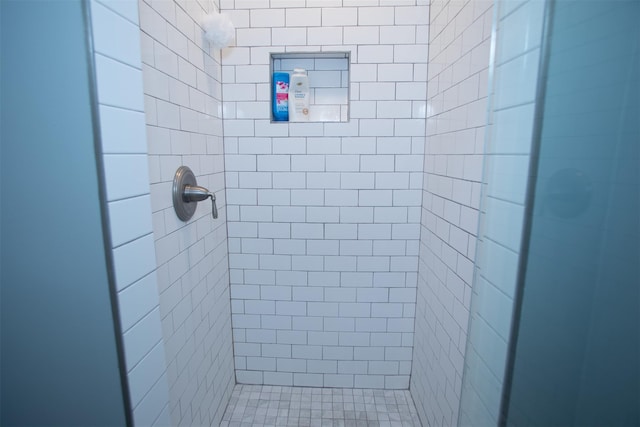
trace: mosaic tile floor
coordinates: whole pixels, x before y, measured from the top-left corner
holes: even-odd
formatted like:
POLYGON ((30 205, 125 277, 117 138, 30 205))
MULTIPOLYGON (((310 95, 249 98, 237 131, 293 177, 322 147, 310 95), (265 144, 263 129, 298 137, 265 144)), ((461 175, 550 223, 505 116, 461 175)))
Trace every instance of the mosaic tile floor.
POLYGON ((242 385, 235 386, 220 427, 291 426, 314 427, 336 426, 345 427, 422 427, 409 391, 398 390, 351 389, 242 385))

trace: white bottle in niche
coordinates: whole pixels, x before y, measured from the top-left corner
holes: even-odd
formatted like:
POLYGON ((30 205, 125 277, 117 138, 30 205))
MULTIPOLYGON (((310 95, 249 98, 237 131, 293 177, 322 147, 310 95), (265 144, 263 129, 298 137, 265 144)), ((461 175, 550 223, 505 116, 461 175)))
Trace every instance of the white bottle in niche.
POLYGON ((309 107, 310 103, 309 96, 309 83, 307 73, 305 69, 295 68, 290 76, 289 93, 289 122, 304 122, 309 121, 310 115, 309 107))

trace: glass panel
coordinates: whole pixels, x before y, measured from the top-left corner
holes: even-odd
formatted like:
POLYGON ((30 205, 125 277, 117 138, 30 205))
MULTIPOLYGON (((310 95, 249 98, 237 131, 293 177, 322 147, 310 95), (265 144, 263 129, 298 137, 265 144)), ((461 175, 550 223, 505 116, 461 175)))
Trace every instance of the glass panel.
POLYGON ((513 365, 510 396, 507 400, 507 426, 550 426, 627 426, 640 424, 640 354, 639 350, 640 272, 640 175, 640 96, 640 1, 569 1, 559 0, 553 4, 546 74, 546 90, 540 122, 539 157, 530 225, 530 235, 520 310, 519 327, 513 365))

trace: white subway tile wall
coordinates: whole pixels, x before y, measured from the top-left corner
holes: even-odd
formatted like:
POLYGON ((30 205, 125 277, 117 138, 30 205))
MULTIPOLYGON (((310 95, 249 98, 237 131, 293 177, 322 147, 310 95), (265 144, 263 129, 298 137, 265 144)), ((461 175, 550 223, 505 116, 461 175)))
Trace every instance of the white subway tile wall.
MULTIPOLYGON (((472 286, 479 211, 487 101, 487 87, 492 21, 492 0, 434 0, 430 4, 429 51, 426 114, 426 151, 424 159, 424 180, 417 301, 411 389, 420 417, 424 424, 443 426, 457 425, 472 286)), ((406 13, 402 18, 410 21, 414 16, 406 13)))
MULTIPOLYGON (((236 375, 238 383, 274 385, 405 389, 409 387, 416 297, 426 106, 428 2, 424 0, 351 1, 347 0, 221 0, 222 11, 230 16, 237 30, 235 45, 222 51, 224 130, 231 293, 236 375), (339 123, 270 123, 269 54, 286 52, 350 52, 350 121, 339 123)), ((336 69, 335 64, 307 63, 303 60, 282 68, 307 67, 316 82, 334 85, 337 81, 345 88, 346 75, 318 74, 336 69)), ((334 102, 337 93, 315 91, 314 103, 334 102)))
MULTIPOLYGON (((153 1, 139 0, 142 71, 144 79, 144 109, 146 117, 148 179, 151 183, 150 200, 158 279, 159 306, 155 314, 162 322, 162 336, 165 342, 170 422, 174 425, 218 425, 234 386, 231 321, 229 303, 229 287, 222 128, 222 71, 219 50, 211 48, 204 38, 201 23, 204 16, 219 9, 218 1, 153 1), (216 193, 219 219, 212 219, 210 201, 198 203, 194 217, 187 222, 180 221, 174 211, 171 195, 173 176, 180 165, 191 167, 199 184, 216 193)), ((247 96, 241 91, 236 94, 240 98, 247 96)))
POLYGON ((121 1, 94 0, 90 2, 91 22, 99 111, 99 125, 105 177, 110 231, 121 327, 123 334, 125 359, 134 424, 140 426, 169 425, 169 395, 163 338, 162 339, 152 221, 144 119, 139 21, 137 0, 121 1))
POLYGON ((461 425, 497 425, 510 331, 524 213, 524 204, 533 128, 538 64, 540 53, 545 2, 529 1, 500 3, 498 14, 492 109, 493 119, 486 148, 484 185, 482 199, 483 206, 478 237, 478 249, 471 310, 473 322, 468 337, 460 417, 461 425))

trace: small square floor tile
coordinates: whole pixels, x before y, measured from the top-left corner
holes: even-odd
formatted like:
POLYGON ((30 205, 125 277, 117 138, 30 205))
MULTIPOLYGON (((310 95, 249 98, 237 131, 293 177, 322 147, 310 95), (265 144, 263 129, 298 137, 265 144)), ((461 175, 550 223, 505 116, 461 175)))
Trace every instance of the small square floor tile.
POLYGON ((422 427, 409 391, 405 390, 344 389, 336 388, 292 387, 248 385, 236 385, 222 419, 220 427, 326 427, 422 427))

